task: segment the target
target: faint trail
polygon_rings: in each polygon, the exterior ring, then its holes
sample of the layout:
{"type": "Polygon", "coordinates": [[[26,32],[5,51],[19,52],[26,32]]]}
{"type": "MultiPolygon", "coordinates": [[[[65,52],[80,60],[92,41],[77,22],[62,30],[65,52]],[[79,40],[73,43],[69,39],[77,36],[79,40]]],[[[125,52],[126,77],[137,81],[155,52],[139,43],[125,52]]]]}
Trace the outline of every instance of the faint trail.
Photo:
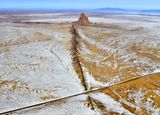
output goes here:
{"type": "Polygon", "coordinates": [[[147,78],[151,77],[153,75],[158,74],[159,76],[160,72],[156,73],[150,74],[144,76],[133,78],[129,80],[124,81],[108,86],[107,86],[100,88],[95,89],[87,91],[84,91],[84,92],[71,95],[60,98],[55,99],[48,101],[44,102],[31,105],[19,108],[12,109],[7,111],[1,112],[0,114],[7,114],[18,111],[30,108],[39,106],[44,105],[46,104],[55,102],[63,100],[70,99],[70,98],[82,95],[93,93],[100,92],[101,91],[115,86],[124,84],[129,82],[139,80],[137,79],[147,78]]]}
{"type": "Polygon", "coordinates": [[[69,71],[69,68],[66,66],[65,65],[59,56],[52,50],[53,46],[54,45],[52,45],[49,51],[57,58],[65,70],[69,71]]]}
{"type": "MultiPolygon", "coordinates": [[[[55,45],[52,45],[49,51],[58,59],[62,66],[64,70],[68,71],[66,72],[70,71],[70,70],[68,66],[66,65],[68,64],[63,63],[63,61],[53,50],[53,46],[55,45]]],[[[71,72],[68,73],[72,76],[73,80],[75,77],[74,77],[72,73],[71,75],[71,72]]],[[[75,78],[75,80],[76,80],[76,79],[75,78]]]]}

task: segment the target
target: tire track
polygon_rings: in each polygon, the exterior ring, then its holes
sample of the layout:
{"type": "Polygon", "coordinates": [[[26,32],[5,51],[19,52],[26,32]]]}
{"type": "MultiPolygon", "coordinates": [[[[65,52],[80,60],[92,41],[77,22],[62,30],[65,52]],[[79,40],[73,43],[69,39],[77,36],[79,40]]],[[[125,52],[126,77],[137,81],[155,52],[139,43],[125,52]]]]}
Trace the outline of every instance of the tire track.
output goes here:
{"type": "Polygon", "coordinates": [[[58,60],[61,64],[64,69],[68,71],[69,71],[69,68],[66,66],[65,65],[61,59],[52,49],[53,49],[53,45],[52,45],[49,51],[52,53],[50,54],[53,54],[58,60]]]}

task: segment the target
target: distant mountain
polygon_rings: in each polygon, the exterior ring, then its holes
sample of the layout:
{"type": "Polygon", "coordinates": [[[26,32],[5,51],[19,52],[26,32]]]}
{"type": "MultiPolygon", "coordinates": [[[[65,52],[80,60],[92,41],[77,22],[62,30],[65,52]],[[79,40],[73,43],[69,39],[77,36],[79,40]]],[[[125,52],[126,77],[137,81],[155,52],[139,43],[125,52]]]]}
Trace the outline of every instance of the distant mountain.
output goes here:
{"type": "Polygon", "coordinates": [[[99,11],[110,12],[119,12],[117,13],[122,12],[127,12],[134,13],[132,12],[145,13],[160,13],[160,9],[148,9],[144,10],[130,9],[116,8],[100,8],[95,10],[99,11]]]}
{"type": "Polygon", "coordinates": [[[150,10],[142,10],[142,12],[153,13],[160,13],[160,9],[153,9],[155,10],[152,9],[150,10]]]}
{"type": "Polygon", "coordinates": [[[100,8],[97,10],[106,10],[119,11],[126,11],[128,9],[116,8],[100,8]]]}
{"type": "Polygon", "coordinates": [[[117,8],[100,8],[98,9],[97,10],[97,11],[101,11],[110,12],[134,12],[138,10],[127,9],[117,8]]]}

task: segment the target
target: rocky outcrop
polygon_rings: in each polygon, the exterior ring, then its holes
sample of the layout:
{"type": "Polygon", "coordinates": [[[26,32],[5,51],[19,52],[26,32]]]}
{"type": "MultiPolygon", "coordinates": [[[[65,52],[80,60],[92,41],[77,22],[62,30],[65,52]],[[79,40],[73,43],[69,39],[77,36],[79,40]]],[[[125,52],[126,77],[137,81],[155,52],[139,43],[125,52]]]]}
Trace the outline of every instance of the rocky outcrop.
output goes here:
{"type": "Polygon", "coordinates": [[[77,24],[84,25],[89,25],[90,23],[90,22],[87,16],[83,13],[81,13],[78,21],[77,20],[77,24]]]}

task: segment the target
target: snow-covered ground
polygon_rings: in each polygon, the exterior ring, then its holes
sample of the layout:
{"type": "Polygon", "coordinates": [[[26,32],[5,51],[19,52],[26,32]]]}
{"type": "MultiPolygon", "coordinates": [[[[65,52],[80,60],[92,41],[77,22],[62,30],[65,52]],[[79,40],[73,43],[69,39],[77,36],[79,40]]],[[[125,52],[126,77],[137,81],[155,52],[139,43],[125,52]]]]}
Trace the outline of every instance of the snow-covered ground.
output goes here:
{"type": "MultiPolygon", "coordinates": [[[[54,13],[52,14],[18,14],[13,16],[20,16],[20,23],[2,22],[3,19],[11,16],[3,15],[1,16],[0,31],[0,113],[6,111],[39,103],[72,95],[84,92],[84,88],[81,84],[81,82],[72,64],[72,58],[70,50],[70,41],[72,37],[70,32],[71,22],[76,21],[78,17],[71,15],[66,15],[62,13],[54,13]],[[23,22],[42,22],[44,23],[21,23],[23,22]],[[49,22],[49,24],[45,23],[43,22],[49,22]]],[[[103,32],[114,31],[113,28],[101,29],[92,27],[83,29],[78,27],[78,31],[83,40],[89,44],[94,45],[110,54],[114,54],[114,58],[119,55],[126,65],[125,67],[120,66],[114,62],[114,69],[118,68],[122,69],[132,67],[136,67],[141,69],[137,75],[143,75],[160,72],[159,60],[160,52],[160,32],[159,17],[152,17],[144,22],[145,16],[133,16],[132,19],[128,19],[129,16],[123,20],[108,18],[102,16],[100,17],[91,16],[89,21],[105,25],[109,24],[122,25],[128,32],[121,32],[125,30],[115,30],[121,33],[118,37],[107,39],[97,40],[93,37],[86,34],[85,30],[91,31],[93,35],[103,32]],[[157,54],[153,54],[153,57],[149,56],[145,57],[137,56],[136,52],[129,51],[130,46],[134,46],[134,43],[137,44],[138,49],[140,49],[139,43],[142,43],[142,50],[138,51],[138,53],[145,53],[149,49],[148,53],[158,52],[157,54]],[[134,58],[135,60],[133,64],[129,63],[129,60],[134,58]],[[149,48],[144,50],[143,48],[146,44],[149,48]],[[159,61],[153,61],[154,56],[159,61]],[[113,43],[119,43],[115,46],[112,46],[113,43]],[[142,67],[146,64],[148,68],[142,67]],[[137,19],[143,19],[143,23],[142,20],[137,21],[137,19]],[[118,55],[113,53],[118,51],[118,55]],[[140,31],[136,30],[140,27],[140,31]]],[[[92,110],[84,104],[87,98],[87,95],[82,95],[76,97],[54,103],[21,111],[14,112],[15,115],[21,114],[22,115],[62,115],[71,114],[76,115],[80,114],[93,115],[102,115],[101,111],[97,109],[92,110]]],[[[126,109],[121,103],[117,101],[111,96],[101,92],[88,95],[102,103],[106,108],[108,114],[111,112],[128,115],[133,113],[126,109]]],[[[108,82],[99,81],[95,78],[94,74],[90,74],[90,70],[82,64],[84,73],[87,82],[90,88],[98,88],[121,82],[123,74],[113,76],[108,82]]],[[[97,63],[104,57],[97,53],[95,60],[87,56],[93,53],[83,46],[79,54],[85,55],[87,60],[97,63]]],[[[153,111],[152,114],[155,115],[159,112],[158,109],[153,109],[151,104],[146,104],[145,107],[153,111]]],[[[136,103],[139,104],[137,100],[139,99],[135,93],[129,96],[136,96],[136,103]]],[[[102,67],[106,67],[111,63],[107,62],[102,67]]],[[[158,92],[159,89],[155,91],[158,92]]]]}
{"type": "Polygon", "coordinates": [[[71,59],[70,52],[66,49],[64,44],[68,42],[70,36],[64,34],[61,37],[61,33],[56,30],[48,29],[44,28],[22,27],[24,28],[19,27],[15,27],[15,24],[6,25],[0,26],[1,40],[6,46],[0,46],[4,48],[8,48],[9,49],[5,52],[2,51],[0,55],[0,89],[0,101],[1,105],[0,106],[1,112],[3,111],[25,106],[45,101],[45,100],[54,99],[81,92],[83,92],[83,88],[80,84],[80,81],[77,76],[73,68],[71,59]],[[45,41],[36,41],[34,34],[37,32],[41,33],[45,35],[51,36],[51,40],[45,41]],[[15,44],[5,43],[5,41],[10,40],[14,41],[15,40],[20,40],[24,37],[32,42],[15,44]]]}

